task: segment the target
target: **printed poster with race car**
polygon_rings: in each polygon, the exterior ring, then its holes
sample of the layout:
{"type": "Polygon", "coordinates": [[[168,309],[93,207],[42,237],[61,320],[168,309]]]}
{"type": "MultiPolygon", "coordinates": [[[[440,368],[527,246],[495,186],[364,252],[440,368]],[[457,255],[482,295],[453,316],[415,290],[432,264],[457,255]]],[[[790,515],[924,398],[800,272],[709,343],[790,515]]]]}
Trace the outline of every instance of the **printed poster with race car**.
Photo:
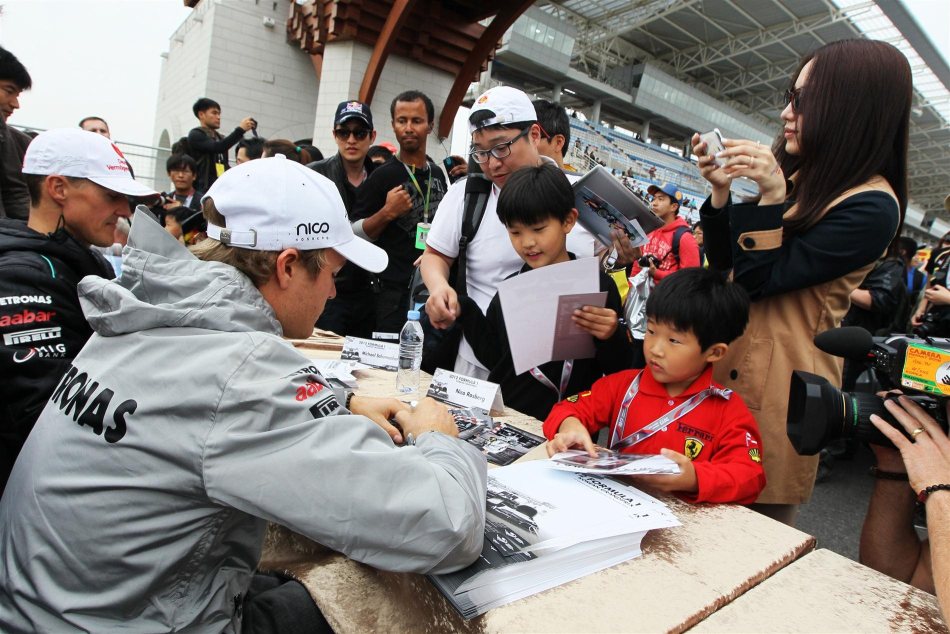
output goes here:
{"type": "Polygon", "coordinates": [[[511,464],[533,448],[545,442],[543,438],[513,426],[492,419],[485,410],[477,408],[457,408],[448,410],[455,420],[459,433],[458,437],[479,449],[491,463],[503,466],[511,464]]]}
{"type": "Polygon", "coordinates": [[[618,229],[627,235],[633,247],[640,246],[646,243],[648,234],[663,225],[663,221],[658,218],[647,204],[614,177],[603,167],[598,165],[573,184],[575,196],[575,206],[578,211],[578,222],[589,231],[603,244],[608,247],[612,246],[612,231],[618,229]]]}

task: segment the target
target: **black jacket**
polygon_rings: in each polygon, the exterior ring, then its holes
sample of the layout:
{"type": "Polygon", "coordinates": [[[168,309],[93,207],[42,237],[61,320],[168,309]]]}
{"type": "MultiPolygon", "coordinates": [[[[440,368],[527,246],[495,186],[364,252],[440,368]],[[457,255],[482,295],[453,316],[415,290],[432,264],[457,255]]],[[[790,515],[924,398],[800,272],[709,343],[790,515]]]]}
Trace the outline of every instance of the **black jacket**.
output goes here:
{"type": "MultiPolygon", "coordinates": [[[[51,237],[32,231],[21,221],[0,218],[0,375],[3,379],[0,383],[0,487],[4,486],[19,450],[69,364],[92,334],[79,305],[77,283],[86,275],[96,275],[106,278],[115,277],[112,268],[104,258],[76,241],[62,229],[51,237]]],[[[81,407],[78,396],[74,420],[79,420],[81,407]]]]}
{"type": "Polygon", "coordinates": [[[0,120],[0,218],[10,218],[26,220],[29,212],[29,196],[27,187],[21,171],[26,149],[31,140],[27,135],[15,129],[0,120]]]}
{"type": "Polygon", "coordinates": [[[871,309],[865,309],[853,304],[841,322],[841,326],[858,326],[868,330],[872,335],[885,334],[904,328],[900,322],[899,315],[904,312],[908,303],[908,293],[906,288],[903,262],[896,258],[887,258],[878,263],[858,288],[871,292],[871,309]]]}
{"type": "MultiPolygon", "coordinates": [[[[542,421],[546,418],[554,404],[559,401],[555,392],[541,383],[528,372],[516,376],[500,300],[497,292],[489,305],[486,316],[482,314],[477,304],[467,296],[459,296],[462,311],[460,319],[464,334],[476,356],[489,370],[488,380],[500,385],[505,405],[542,421]]],[[[562,396],[566,397],[590,389],[593,382],[605,375],[631,368],[632,353],[627,328],[621,322],[613,336],[605,342],[594,338],[596,358],[575,360],[567,387],[562,396]]],[[[622,317],[623,309],[617,286],[609,276],[600,272],[600,290],[608,292],[606,306],[622,317]]],[[[538,367],[554,386],[559,386],[564,361],[551,361],[538,367]]],[[[526,264],[516,275],[531,270],[526,264]]]]}
{"type": "MultiPolygon", "coordinates": [[[[356,200],[357,187],[352,185],[347,177],[341,156],[337,153],[331,157],[309,163],[308,167],[328,178],[336,185],[351,221],[356,220],[353,216],[356,200]]],[[[364,168],[368,176],[372,173],[376,166],[367,156],[364,160],[364,168]]]]}
{"type": "Polygon", "coordinates": [[[216,164],[221,163],[225,170],[229,168],[228,157],[228,150],[243,138],[245,131],[238,126],[226,137],[222,137],[217,131],[202,127],[195,127],[187,134],[189,150],[197,164],[198,170],[195,187],[206,192],[217,178],[216,164]]]}
{"type": "MultiPolygon", "coordinates": [[[[349,183],[341,157],[338,153],[328,158],[310,163],[306,166],[334,181],[340,194],[351,222],[355,220],[353,214],[355,207],[358,188],[349,183]]],[[[364,270],[348,261],[335,277],[335,284],[338,295],[369,292],[369,282],[364,270]]],[[[376,166],[367,156],[364,160],[364,168],[369,176],[376,166]]]]}

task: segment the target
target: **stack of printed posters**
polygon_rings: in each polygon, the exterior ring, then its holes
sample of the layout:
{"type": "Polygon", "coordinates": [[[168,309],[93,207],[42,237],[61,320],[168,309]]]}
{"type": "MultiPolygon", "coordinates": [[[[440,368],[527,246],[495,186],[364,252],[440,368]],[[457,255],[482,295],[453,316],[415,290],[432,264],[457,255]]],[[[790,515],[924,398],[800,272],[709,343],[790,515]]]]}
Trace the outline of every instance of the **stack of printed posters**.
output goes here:
{"type": "Polygon", "coordinates": [[[543,443],[544,438],[491,418],[488,412],[479,408],[453,408],[448,410],[455,420],[459,434],[459,438],[473,445],[485,454],[488,461],[498,465],[508,465],[524,455],[531,449],[543,443]]]}
{"type": "Polygon", "coordinates": [[[665,504],[627,484],[585,473],[572,473],[552,468],[549,461],[537,460],[491,470],[488,481],[486,526],[483,551],[479,559],[469,567],[454,573],[429,576],[432,582],[466,620],[489,610],[634,558],[641,554],[640,543],[647,531],[678,526],[679,522],[665,504]]]}

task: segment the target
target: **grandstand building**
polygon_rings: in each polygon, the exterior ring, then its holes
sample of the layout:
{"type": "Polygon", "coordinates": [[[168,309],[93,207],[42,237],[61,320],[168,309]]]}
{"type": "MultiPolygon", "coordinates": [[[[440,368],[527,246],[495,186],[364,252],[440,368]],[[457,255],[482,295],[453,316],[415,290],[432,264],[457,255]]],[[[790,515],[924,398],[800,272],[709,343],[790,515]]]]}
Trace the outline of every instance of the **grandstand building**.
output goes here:
{"type": "MultiPolygon", "coordinates": [[[[556,0],[531,3],[415,2],[414,14],[401,21],[377,13],[389,4],[344,0],[317,3],[313,0],[185,0],[195,11],[172,36],[163,65],[154,142],[165,148],[196,124],[189,107],[197,96],[208,95],[223,104],[225,128],[249,113],[259,119],[265,137],[310,138],[324,151],[332,150],[331,113],[335,104],[366,89],[365,75],[372,70],[377,83],[370,92],[380,141],[393,141],[386,114],[391,98],[403,89],[420,88],[434,99],[440,124],[428,146],[436,160],[448,153],[449,143],[436,138],[440,129],[446,137],[456,110],[493,84],[505,83],[565,105],[572,114],[571,165],[585,170],[596,159],[633,185],[667,181],[676,183],[698,207],[708,190],[688,152],[691,133],[719,128],[724,136],[770,143],[778,133],[782,96],[801,56],[828,41],[856,36],[887,40],[907,54],[915,75],[915,105],[911,121],[910,197],[905,233],[927,243],[950,230],[943,201],[950,188],[950,67],[898,0],[556,0]],[[479,37],[497,27],[504,17],[509,25],[489,59],[463,59],[479,53],[479,37]],[[377,65],[380,39],[392,21],[399,27],[383,65],[377,65]],[[463,99],[452,98],[456,83],[474,79],[463,99]]],[[[739,196],[753,193],[753,186],[740,180],[734,186],[739,196]]]]}

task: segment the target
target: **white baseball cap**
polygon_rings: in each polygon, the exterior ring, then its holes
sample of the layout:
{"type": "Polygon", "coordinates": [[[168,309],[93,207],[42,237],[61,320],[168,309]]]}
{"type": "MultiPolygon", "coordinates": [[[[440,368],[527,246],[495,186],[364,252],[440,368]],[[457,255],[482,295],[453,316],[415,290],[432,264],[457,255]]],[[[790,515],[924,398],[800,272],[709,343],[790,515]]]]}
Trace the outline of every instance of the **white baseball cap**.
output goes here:
{"type": "Polygon", "coordinates": [[[537,121],[537,115],[534,107],[527,95],[523,91],[507,86],[496,86],[486,91],[476,99],[469,116],[470,133],[487,126],[531,122],[537,121]],[[472,124],[472,116],[481,111],[488,111],[492,116],[472,124]]]}
{"type": "Polygon", "coordinates": [[[354,235],[343,201],[335,184],[327,178],[311,169],[280,155],[249,161],[228,170],[216,180],[202,200],[212,199],[217,210],[227,221],[227,227],[220,227],[208,222],[207,235],[225,245],[259,251],[281,251],[288,248],[307,250],[330,248],[367,271],[379,273],[388,265],[388,253],[373,244],[354,235]]]}
{"type": "Polygon", "coordinates": [[[36,136],[29,145],[24,157],[23,173],[34,175],[55,175],[87,179],[107,189],[129,196],[141,197],[156,196],[157,192],[134,180],[128,161],[114,143],[102,135],[76,128],[48,130],[36,136]]]}

